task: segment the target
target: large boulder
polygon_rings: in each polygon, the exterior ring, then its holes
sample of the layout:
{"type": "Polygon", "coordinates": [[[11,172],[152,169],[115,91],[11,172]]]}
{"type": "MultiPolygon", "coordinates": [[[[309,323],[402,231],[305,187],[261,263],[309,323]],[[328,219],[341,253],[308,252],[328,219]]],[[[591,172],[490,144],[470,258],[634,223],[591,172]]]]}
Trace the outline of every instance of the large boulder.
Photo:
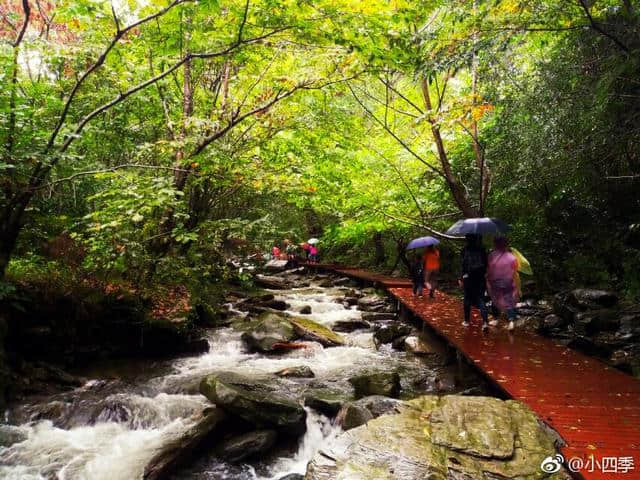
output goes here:
{"type": "Polygon", "coordinates": [[[424,479],[440,480],[503,479],[531,480],[549,478],[568,480],[570,476],[562,470],[552,476],[540,469],[543,459],[556,453],[553,436],[541,426],[536,416],[520,403],[483,397],[425,396],[400,405],[398,414],[381,416],[343,434],[319,451],[308,465],[306,480],[330,480],[342,478],[352,480],[382,479],[387,480],[424,479]],[[474,419],[467,425],[457,420],[474,419]],[[441,422],[445,417],[454,423],[448,424],[441,422]],[[481,445],[484,437],[489,439],[486,445],[481,445]],[[486,432],[491,428],[500,429],[494,432],[486,432]],[[481,451],[484,456],[471,453],[481,451]]]}
{"type": "Polygon", "coordinates": [[[372,395],[380,395],[388,397],[397,397],[401,389],[400,382],[400,375],[396,372],[375,372],[356,376],[349,379],[349,381],[354,388],[356,398],[360,398],[372,395]]]}
{"type": "Polygon", "coordinates": [[[306,412],[300,404],[291,398],[262,388],[257,383],[250,386],[240,385],[236,382],[226,381],[217,374],[206,376],[201,382],[199,391],[217,406],[245,420],[258,428],[275,428],[294,435],[301,435],[306,429],[306,412]]]}
{"type": "Polygon", "coordinates": [[[217,430],[227,418],[226,413],[218,408],[211,408],[205,410],[202,417],[195,425],[180,436],[173,440],[165,444],[158,450],[154,454],[145,467],[143,475],[143,480],[158,480],[167,478],[169,474],[181,465],[191,459],[200,445],[215,434],[217,430]]]}
{"type": "Polygon", "coordinates": [[[511,409],[503,408],[503,402],[495,398],[451,396],[437,408],[433,410],[430,418],[431,430],[431,441],[436,444],[457,451],[484,458],[508,459],[514,455],[516,431],[513,425],[513,415],[511,409]]]}
{"type": "Polygon", "coordinates": [[[293,326],[286,318],[280,315],[271,313],[264,313],[260,315],[258,324],[244,332],[240,337],[251,350],[256,350],[262,352],[271,352],[278,349],[278,345],[289,342],[297,337],[293,326]]]}
{"type": "Polygon", "coordinates": [[[233,436],[224,440],[217,448],[217,452],[218,456],[231,463],[235,463],[254,456],[265,453],[272,448],[276,441],[277,437],[277,431],[268,429],[266,430],[258,430],[233,436]]]}
{"type": "Polygon", "coordinates": [[[325,346],[339,346],[345,344],[345,340],[339,335],[334,332],[329,328],[323,325],[306,318],[296,317],[292,317],[288,319],[298,335],[308,340],[318,342],[325,346]]]}

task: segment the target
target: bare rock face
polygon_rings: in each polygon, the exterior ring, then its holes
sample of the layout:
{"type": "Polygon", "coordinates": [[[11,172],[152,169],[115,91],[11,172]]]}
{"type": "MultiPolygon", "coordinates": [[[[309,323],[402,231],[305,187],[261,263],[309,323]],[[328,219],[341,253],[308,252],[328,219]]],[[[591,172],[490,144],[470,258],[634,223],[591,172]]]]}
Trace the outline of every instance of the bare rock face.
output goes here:
{"type": "Polygon", "coordinates": [[[426,479],[435,480],[460,479],[469,480],[511,479],[528,480],[550,478],[567,480],[571,477],[563,471],[553,474],[542,471],[540,465],[545,458],[556,453],[553,436],[541,427],[535,415],[523,405],[514,401],[504,401],[487,397],[450,396],[424,396],[396,406],[399,413],[381,416],[346,432],[316,454],[307,467],[306,480],[332,480],[336,479],[365,480],[377,479],[384,480],[426,479]]]}

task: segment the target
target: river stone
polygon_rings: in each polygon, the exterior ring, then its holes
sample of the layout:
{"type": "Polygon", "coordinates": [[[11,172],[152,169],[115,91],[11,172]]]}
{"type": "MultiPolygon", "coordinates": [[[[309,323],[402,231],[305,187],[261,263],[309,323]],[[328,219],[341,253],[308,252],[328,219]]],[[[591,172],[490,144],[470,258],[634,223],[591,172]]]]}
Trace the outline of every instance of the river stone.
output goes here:
{"type": "Polygon", "coordinates": [[[318,342],[325,346],[335,346],[344,345],[345,341],[342,337],[323,325],[306,318],[296,317],[292,317],[288,319],[298,335],[308,340],[318,342]]]}
{"type": "Polygon", "coordinates": [[[547,333],[551,332],[555,330],[559,330],[565,327],[567,323],[563,318],[558,315],[554,314],[550,314],[545,316],[540,325],[539,330],[542,333],[547,333]]]}
{"type": "Polygon", "coordinates": [[[620,325],[619,313],[613,310],[603,309],[578,313],[575,316],[573,326],[574,332],[578,335],[586,335],[590,336],[600,332],[604,332],[617,331],[620,325]]]}
{"type": "Polygon", "coordinates": [[[281,271],[285,270],[289,262],[288,260],[273,259],[269,261],[264,265],[264,269],[276,271],[281,271]]]}
{"type": "Polygon", "coordinates": [[[170,473],[193,456],[195,451],[206,439],[215,434],[216,431],[227,418],[225,412],[217,408],[208,408],[203,413],[203,418],[194,426],[179,437],[165,444],[158,449],[146,466],[143,475],[143,480],[158,480],[167,478],[170,473]]]}
{"type": "Polygon", "coordinates": [[[256,350],[262,352],[271,352],[277,349],[277,344],[290,342],[297,336],[291,323],[285,318],[279,315],[270,313],[262,313],[259,318],[260,322],[254,327],[249,329],[242,334],[241,338],[251,350],[256,350]]]}
{"type": "Polygon", "coordinates": [[[385,306],[386,300],[385,298],[378,295],[368,295],[358,299],[357,303],[358,307],[361,311],[372,312],[376,312],[381,308],[385,306]]]}
{"type": "Polygon", "coordinates": [[[276,376],[283,377],[309,378],[316,377],[311,368],[305,365],[300,366],[288,367],[281,370],[275,373],[276,376]]]}
{"type": "Polygon", "coordinates": [[[274,430],[258,430],[234,436],[223,441],[216,449],[218,456],[228,462],[235,463],[258,454],[264,453],[271,449],[275,443],[277,438],[277,432],[274,430]]]}
{"type": "Polygon", "coordinates": [[[411,332],[411,327],[398,323],[394,323],[386,325],[377,328],[374,334],[374,339],[377,344],[385,344],[393,342],[397,338],[403,336],[409,335],[411,332]]]}
{"type": "Polygon", "coordinates": [[[303,306],[299,311],[300,315],[301,314],[307,315],[312,313],[312,311],[311,306],[307,305],[305,306],[303,306]]]}
{"type": "Polygon", "coordinates": [[[393,411],[403,403],[399,400],[379,395],[372,395],[370,396],[364,397],[352,403],[365,407],[372,415],[375,418],[393,411]]]}
{"type": "MultiPolygon", "coordinates": [[[[514,401],[501,401],[491,398],[487,404],[475,397],[462,397],[470,402],[452,400],[463,409],[479,409],[479,414],[488,414],[497,408],[506,416],[511,415],[511,428],[506,433],[515,437],[513,455],[508,459],[484,458],[447,448],[432,441],[433,425],[429,420],[431,413],[451,400],[453,396],[424,396],[402,404],[397,415],[384,415],[342,434],[319,451],[308,465],[306,480],[405,480],[409,479],[440,480],[490,480],[501,479],[534,480],[547,478],[569,480],[569,475],[563,471],[550,475],[539,469],[543,459],[556,453],[553,438],[539,423],[535,415],[523,405],[514,401]]],[[[480,437],[480,432],[473,431],[474,436],[480,437]]]]}
{"type": "Polygon", "coordinates": [[[340,411],[337,416],[337,423],[341,425],[344,431],[346,431],[364,424],[374,418],[370,411],[364,406],[353,403],[347,403],[340,411]]]}
{"type": "Polygon", "coordinates": [[[400,375],[396,372],[377,372],[360,375],[350,378],[349,381],[354,388],[355,392],[356,398],[360,398],[372,395],[380,395],[390,397],[397,397],[400,391],[400,375]]]}
{"type": "Polygon", "coordinates": [[[614,306],[618,303],[618,298],[616,294],[612,292],[602,290],[590,289],[576,289],[571,291],[568,297],[568,301],[573,305],[583,310],[602,308],[602,307],[609,308],[614,306]]]}
{"type": "Polygon", "coordinates": [[[397,320],[397,314],[388,312],[368,312],[362,314],[362,319],[366,321],[373,322],[380,322],[397,320]]]}
{"type": "Polygon", "coordinates": [[[349,333],[361,329],[370,329],[371,325],[367,322],[363,320],[342,320],[336,322],[333,326],[333,330],[338,332],[349,333]]]}
{"type": "Polygon", "coordinates": [[[436,353],[432,348],[417,336],[410,336],[404,339],[405,350],[416,355],[432,355],[436,353]]]}
{"type": "Polygon", "coordinates": [[[270,276],[258,274],[254,278],[254,282],[258,285],[266,288],[275,289],[287,289],[291,287],[290,282],[286,278],[275,276],[270,276]]]}
{"type": "Polygon", "coordinates": [[[340,410],[345,403],[352,399],[352,396],[343,392],[326,389],[316,389],[306,393],[304,399],[305,405],[315,410],[331,417],[337,415],[340,410]]]}
{"type": "Polygon", "coordinates": [[[280,478],[279,480],[304,480],[304,475],[298,474],[290,474],[280,478]]]}
{"type": "Polygon", "coordinates": [[[219,407],[240,417],[259,428],[276,428],[295,435],[301,435],[306,429],[306,412],[302,406],[292,399],[280,394],[259,389],[252,389],[222,381],[216,374],[205,376],[200,385],[200,392],[219,407]]]}
{"type": "Polygon", "coordinates": [[[0,425],[0,447],[8,447],[16,443],[22,442],[28,438],[28,435],[24,432],[18,427],[9,425],[0,425]]]}
{"type": "Polygon", "coordinates": [[[493,458],[506,459],[513,456],[516,427],[513,424],[512,412],[501,400],[493,398],[448,396],[440,405],[432,411],[430,419],[431,427],[431,442],[458,451],[485,458],[493,458]]]}

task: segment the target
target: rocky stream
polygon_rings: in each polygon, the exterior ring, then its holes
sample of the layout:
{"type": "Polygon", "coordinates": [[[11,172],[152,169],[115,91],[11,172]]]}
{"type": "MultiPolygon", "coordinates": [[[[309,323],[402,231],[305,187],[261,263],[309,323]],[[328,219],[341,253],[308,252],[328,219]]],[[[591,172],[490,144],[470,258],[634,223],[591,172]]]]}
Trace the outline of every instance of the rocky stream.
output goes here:
{"type": "Polygon", "coordinates": [[[548,478],[548,474],[540,470],[540,460],[555,452],[555,438],[519,403],[501,400],[475,371],[456,359],[455,353],[419,327],[398,320],[395,305],[381,293],[343,278],[294,271],[256,278],[267,289],[251,296],[239,291],[228,297],[228,315],[206,330],[209,352],[171,360],[110,362],[77,372],[87,379],[81,386],[63,393],[31,398],[8,409],[0,426],[0,478],[12,480],[46,480],[219,479],[240,480],[403,479],[548,478]]]}

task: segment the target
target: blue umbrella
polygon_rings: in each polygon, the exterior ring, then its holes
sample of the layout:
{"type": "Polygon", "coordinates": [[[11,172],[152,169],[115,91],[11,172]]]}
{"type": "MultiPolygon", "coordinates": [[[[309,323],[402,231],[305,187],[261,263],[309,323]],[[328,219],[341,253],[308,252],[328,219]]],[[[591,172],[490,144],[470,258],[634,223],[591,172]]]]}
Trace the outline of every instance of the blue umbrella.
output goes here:
{"type": "Polygon", "coordinates": [[[419,248],[426,247],[439,244],[440,242],[439,240],[433,237],[429,236],[421,237],[413,240],[407,245],[406,250],[416,249],[419,248]]]}
{"type": "Polygon", "coordinates": [[[482,235],[495,235],[507,233],[512,227],[501,220],[493,218],[484,217],[482,218],[469,218],[458,221],[448,229],[446,233],[452,235],[461,236],[469,234],[482,235]]]}

